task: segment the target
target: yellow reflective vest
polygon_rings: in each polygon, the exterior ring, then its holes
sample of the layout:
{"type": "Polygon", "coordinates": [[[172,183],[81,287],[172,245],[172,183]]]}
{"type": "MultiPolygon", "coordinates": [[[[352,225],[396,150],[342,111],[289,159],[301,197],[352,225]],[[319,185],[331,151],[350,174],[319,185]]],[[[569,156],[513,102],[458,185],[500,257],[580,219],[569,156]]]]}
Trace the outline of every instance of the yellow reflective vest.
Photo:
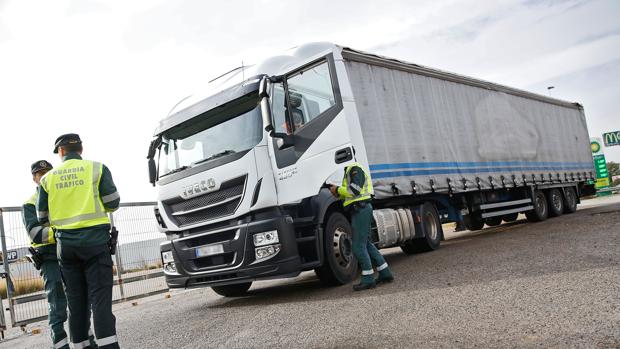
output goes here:
{"type": "Polygon", "coordinates": [[[38,190],[23,204],[23,213],[24,222],[30,238],[32,247],[36,248],[44,246],[51,245],[56,243],[54,236],[54,230],[48,226],[44,226],[39,223],[37,219],[35,206],[38,199],[38,190]]]}
{"type": "Polygon", "coordinates": [[[355,202],[367,200],[371,199],[371,195],[373,194],[373,189],[370,177],[364,168],[358,163],[353,163],[346,167],[341,186],[337,190],[340,198],[343,202],[343,206],[345,207],[355,202]],[[355,183],[352,169],[359,168],[363,173],[364,183],[355,183]]]}
{"type": "Polygon", "coordinates": [[[59,230],[84,228],[110,223],[109,219],[99,194],[99,185],[103,169],[103,164],[94,161],[79,159],[70,159],[65,161],[58,167],[47,173],[41,180],[41,185],[48,195],[48,204],[50,225],[59,230]]]}

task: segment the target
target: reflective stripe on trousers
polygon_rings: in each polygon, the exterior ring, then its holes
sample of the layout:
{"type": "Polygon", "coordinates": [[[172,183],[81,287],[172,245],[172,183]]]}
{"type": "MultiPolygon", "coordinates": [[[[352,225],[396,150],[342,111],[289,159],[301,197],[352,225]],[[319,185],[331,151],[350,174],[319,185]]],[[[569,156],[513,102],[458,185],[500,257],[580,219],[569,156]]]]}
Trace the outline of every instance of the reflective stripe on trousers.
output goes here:
{"type": "Polygon", "coordinates": [[[111,336],[99,339],[99,338],[96,339],[97,345],[101,347],[108,345],[113,344],[118,342],[117,337],[118,336],[115,335],[111,336]]]}
{"type": "Polygon", "coordinates": [[[57,349],[61,348],[69,343],[67,337],[65,337],[65,338],[61,340],[54,344],[54,348],[57,349]]]}
{"type": "Polygon", "coordinates": [[[80,349],[85,348],[89,346],[90,346],[90,342],[87,338],[87,340],[77,343],[73,343],[73,348],[76,349],[80,349]]]}

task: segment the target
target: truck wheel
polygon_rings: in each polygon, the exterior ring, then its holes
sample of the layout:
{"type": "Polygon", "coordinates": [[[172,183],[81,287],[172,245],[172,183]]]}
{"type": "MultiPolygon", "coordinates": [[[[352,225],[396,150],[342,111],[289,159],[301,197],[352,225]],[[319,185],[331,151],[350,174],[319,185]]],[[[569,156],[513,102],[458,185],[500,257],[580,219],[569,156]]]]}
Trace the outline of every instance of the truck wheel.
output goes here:
{"type": "Polygon", "coordinates": [[[352,252],[352,244],[351,240],[352,232],[352,228],[349,222],[345,216],[338,212],[331,214],[325,227],[324,236],[324,264],[319,268],[315,269],[316,274],[324,284],[334,286],[346,284],[352,281],[357,274],[357,261],[352,252]]]}
{"type": "Polygon", "coordinates": [[[425,237],[414,239],[406,242],[401,246],[401,250],[406,254],[410,254],[435,250],[440,246],[443,233],[442,228],[437,211],[434,205],[427,202],[422,207],[422,212],[421,223],[425,237]]]}
{"type": "Polygon", "coordinates": [[[564,213],[574,213],[577,209],[577,199],[574,188],[570,187],[564,189],[564,213]]]}
{"type": "Polygon", "coordinates": [[[549,216],[554,217],[561,216],[564,211],[564,202],[561,191],[557,188],[553,188],[548,191],[547,195],[549,210],[549,216]]]}
{"type": "Polygon", "coordinates": [[[475,231],[480,230],[484,227],[484,222],[481,218],[475,217],[470,214],[463,217],[464,219],[464,223],[467,229],[471,231],[475,231]]]}
{"type": "Polygon", "coordinates": [[[548,210],[547,201],[545,196],[543,192],[539,190],[536,190],[533,199],[533,203],[534,209],[529,211],[525,212],[526,217],[529,222],[537,222],[544,221],[548,216],[548,210]]]}
{"type": "Polygon", "coordinates": [[[252,285],[252,282],[248,282],[242,283],[227,285],[219,286],[212,286],[213,291],[222,296],[227,297],[237,297],[244,296],[252,285]]]}
{"type": "Polygon", "coordinates": [[[502,216],[502,220],[505,222],[513,222],[517,220],[519,213],[513,213],[505,215],[502,216]]]}

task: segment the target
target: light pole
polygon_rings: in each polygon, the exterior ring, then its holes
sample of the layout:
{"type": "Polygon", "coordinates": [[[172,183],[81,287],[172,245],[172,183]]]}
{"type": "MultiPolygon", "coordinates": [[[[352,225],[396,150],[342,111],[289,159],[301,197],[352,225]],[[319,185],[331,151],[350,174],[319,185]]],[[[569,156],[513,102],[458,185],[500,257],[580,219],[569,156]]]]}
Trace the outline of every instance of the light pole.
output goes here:
{"type": "Polygon", "coordinates": [[[551,96],[551,90],[555,88],[554,86],[549,86],[547,87],[548,93],[548,95],[551,96]]]}

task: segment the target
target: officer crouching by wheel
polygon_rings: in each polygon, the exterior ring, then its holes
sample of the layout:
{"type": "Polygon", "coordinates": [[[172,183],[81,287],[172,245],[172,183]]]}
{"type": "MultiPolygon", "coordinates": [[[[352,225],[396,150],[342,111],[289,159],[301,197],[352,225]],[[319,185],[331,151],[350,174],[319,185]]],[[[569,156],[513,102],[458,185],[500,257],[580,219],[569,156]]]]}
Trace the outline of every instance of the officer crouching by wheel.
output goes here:
{"type": "Polygon", "coordinates": [[[116,333],[115,318],[112,312],[112,296],[113,278],[111,253],[109,244],[110,236],[110,221],[106,213],[118,209],[120,198],[110,172],[102,163],[81,159],[82,143],[77,134],[66,134],[59,137],[55,143],[54,153],[58,153],[63,162],[60,166],[48,173],[41,179],[37,207],[39,222],[44,223],[48,222],[56,229],[57,249],[62,274],[65,284],[69,310],[69,328],[74,348],[89,348],[88,335],[89,300],[92,304],[92,312],[97,345],[101,348],[119,348],[116,333]]]}
{"type": "Polygon", "coordinates": [[[341,186],[338,187],[334,185],[330,186],[330,190],[332,194],[342,200],[344,208],[350,211],[353,231],[352,242],[352,251],[360,266],[362,275],[360,284],[352,286],[355,291],[359,291],[374,288],[378,284],[392,282],[394,278],[389,268],[382,255],[370,240],[370,235],[372,219],[372,215],[371,196],[373,192],[371,179],[359,163],[353,163],[345,168],[345,172],[341,186]],[[373,262],[379,274],[378,278],[374,280],[373,262]]]}
{"type": "MultiPolygon", "coordinates": [[[[40,271],[44,281],[44,287],[48,304],[48,320],[53,348],[69,349],[69,342],[64,328],[64,324],[67,319],[67,300],[64,292],[59,264],[56,255],[56,243],[53,229],[48,226],[43,226],[38,222],[35,205],[38,199],[38,192],[36,192],[22,205],[22,217],[31,242],[30,252],[32,256],[30,257],[36,269],[40,271]]],[[[51,164],[44,160],[38,160],[31,165],[31,173],[34,181],[38,186],[42,177],[53,168],[51,164]]],[[[94,345],[94,339],[89,329],[89,342],[94,345]]]]}

